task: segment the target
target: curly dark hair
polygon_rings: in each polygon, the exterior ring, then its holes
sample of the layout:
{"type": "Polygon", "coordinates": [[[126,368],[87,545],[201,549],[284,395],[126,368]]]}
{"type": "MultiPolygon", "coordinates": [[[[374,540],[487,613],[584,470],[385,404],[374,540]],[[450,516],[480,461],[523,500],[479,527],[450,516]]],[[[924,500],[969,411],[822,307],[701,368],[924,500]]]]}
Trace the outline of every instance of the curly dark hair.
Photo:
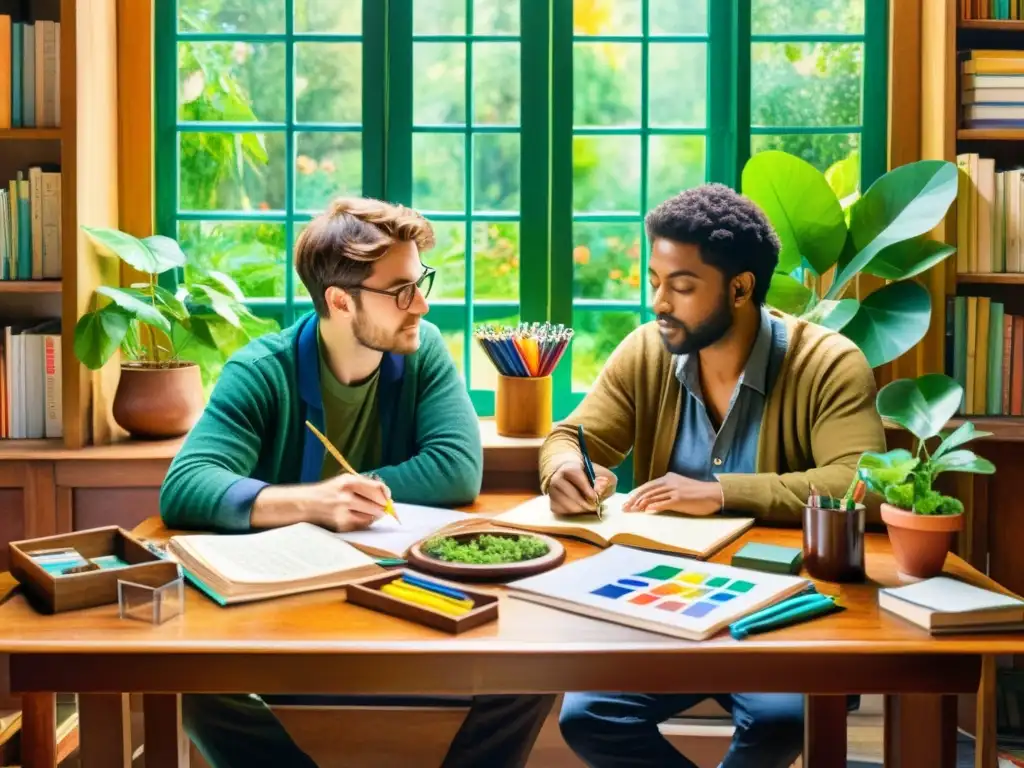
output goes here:
{"type": "Polygon", "coordinates": [[[721,271],[727,280],[748,271],[754,275],[755,283],[752,297],[757,307],[764,304],[771,278],[778,262],[780,242],[765,214],[754,202],[722,184],[710,183],[684,191],[665,201],[648,213],[645,224],[649,241],[660,238],[698,246],[703,260],[721,271]]]}

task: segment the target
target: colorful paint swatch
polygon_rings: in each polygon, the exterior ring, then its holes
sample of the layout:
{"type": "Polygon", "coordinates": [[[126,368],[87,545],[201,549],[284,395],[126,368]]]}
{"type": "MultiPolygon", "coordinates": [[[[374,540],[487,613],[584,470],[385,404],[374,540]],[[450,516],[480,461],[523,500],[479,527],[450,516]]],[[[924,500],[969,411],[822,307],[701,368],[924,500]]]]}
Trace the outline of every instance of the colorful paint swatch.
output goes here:
{"type": "Polygon", "coordinates": [[[660,596],[649,593],[641,593],[630,598],[629,602],[639,605],[647,605],[660,599],[660,596]]]}
{"type": "Polygon", "coordinates": [[[690,597],[697,598],[703,597],[711,591],[711,590],[701,587],[694,587],[689,590],[690,597]]]}
{"type": "Polygon", "coordinates": [[[748,592],[756,586],[753,583],[742,580],[734,580],[728,587],[729,590],[734,592],[743,593],[748,592]]]}
{"type": "Polygon", "coordinates": [[[686,586],[681,588],[679,595],[680,597],[684,597],[688,598],[696,596],[700,591],[697,587],[686,586]]]}
{"type": "Polygon", "coordinates": [[[676,577],[677,581],[693,584],[702,584],[707,574],[692,572],[687,572],[676,577]]]}
{"type": "Polygon", "coordinates": [[[613,584],[609,584],[592,591],[592,594],[613,599],[616,599],[632,592],[632,589],[613,584]]]}
{"type": "Polygon", "coordinates": [[[644,572],[635,575],[641,578],[645,578],[657,580],[667,580],[673,578],[683,570],[672,566],[662,565],[658,565],[644,572]]]}
{"type": "Polygon", "coordinates": [[[687,609],[683,611],[683,615],[691,616],[697,618],[702,618],[715,609],[716,605],[712,603],[704,602],[698,602],[690,605],[687,609]]]}
{"type": "Polygon", "coordinates": [[[724,603],[730,600],[734,599],[735,595],[727,592],[718,592],[714,594],[708,599],[721,603],[724,603]]]}
{"type": "Polygon", "coordinates": [[[660,603],[656,606],[659,609],[667,611],[677,611],[687,605],[681,602],[671,600],[667,600],[660,603]]]}
{"type": "Polygon", "coordinates": [[[623,586],[634,588],[645,588],[649,586],[649,582],[636,580],[636,579],[623,578],[619,579],[617,583],[623,586]]]}
{"type": "Polygon", "coordinates": [[[726,585],[729,580],[727,577],[720,577],[714,577],[710,579],[706,582],[706,587],[717,588],[722,587],[726,585]]]}
{"type": "Polygon", "coordinates": [[[652,595],[653,594],[665,596],[678,594],[682,592],[684,588],[674,583],[665,583],[658,586],[651,590],[652,595]]]}

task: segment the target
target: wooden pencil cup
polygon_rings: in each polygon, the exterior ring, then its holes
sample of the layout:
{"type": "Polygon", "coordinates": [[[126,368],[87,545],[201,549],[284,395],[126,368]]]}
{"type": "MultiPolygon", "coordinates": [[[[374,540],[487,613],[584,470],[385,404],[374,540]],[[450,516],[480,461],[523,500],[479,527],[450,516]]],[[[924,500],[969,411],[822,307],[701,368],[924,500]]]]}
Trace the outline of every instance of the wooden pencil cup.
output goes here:
{"type": "Polygon", "coordinates": [[[529,438],[546,437],[552,428],[552,376],[538,377],[507,377],[499,374],[497,384],[495,407],[496,430],[499,435],[510,437],[529,438]]]}

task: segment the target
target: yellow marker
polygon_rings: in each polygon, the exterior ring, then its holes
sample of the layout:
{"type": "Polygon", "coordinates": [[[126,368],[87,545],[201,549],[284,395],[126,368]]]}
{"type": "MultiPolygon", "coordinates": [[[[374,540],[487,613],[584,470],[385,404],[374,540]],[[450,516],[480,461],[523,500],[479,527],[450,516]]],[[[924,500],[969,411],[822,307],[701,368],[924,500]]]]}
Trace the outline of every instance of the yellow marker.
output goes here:
{"type": "Polygon", "coordinates": [[[381,587],[381,591],[403,601],[437,610],[450,615],[460,616],[468,612],[469,608],[452,606],[434,595],[425,595],[413,592],[406,587],[392,582],[381,587]]]}
{"type": "Polygon", "coordinates": [[[466,599],[458,599],[447,595],[439,594],[410,583],[402,579],[391,582],[406,590],[429,597],[438,599],[446,602],[454,607],[470,609],[474,608],[474,601],[466,599]]]}
{"type": "MultiPolygon", "coordinates": [[[[337,448],[308,420],[304,423],[313,433],[337,462],[343,471],[354,475],[358,474],[351,466],[337,448]]],[[[385,512],[393,517],[400,522],[391,499],[388,499],[385,504],[385,512]]]]}

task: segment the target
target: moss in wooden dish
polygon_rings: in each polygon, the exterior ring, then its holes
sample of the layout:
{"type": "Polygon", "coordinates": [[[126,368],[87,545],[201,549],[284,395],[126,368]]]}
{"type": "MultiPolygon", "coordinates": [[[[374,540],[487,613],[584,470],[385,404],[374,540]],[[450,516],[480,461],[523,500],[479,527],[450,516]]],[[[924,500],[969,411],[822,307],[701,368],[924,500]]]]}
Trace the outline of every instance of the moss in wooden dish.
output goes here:
{"type": "Polygon", "coordinates": [[[548,545],[539,539],[528,535],[508,536],[482,534],[467,541],[461,541],[451,536],[439,536],[431,538],[422,545],[421,550],[427,555],[436,559],[451,562],[477,565],[514,563],[535,559],[548,553],[549,549],[548,545]]]}

